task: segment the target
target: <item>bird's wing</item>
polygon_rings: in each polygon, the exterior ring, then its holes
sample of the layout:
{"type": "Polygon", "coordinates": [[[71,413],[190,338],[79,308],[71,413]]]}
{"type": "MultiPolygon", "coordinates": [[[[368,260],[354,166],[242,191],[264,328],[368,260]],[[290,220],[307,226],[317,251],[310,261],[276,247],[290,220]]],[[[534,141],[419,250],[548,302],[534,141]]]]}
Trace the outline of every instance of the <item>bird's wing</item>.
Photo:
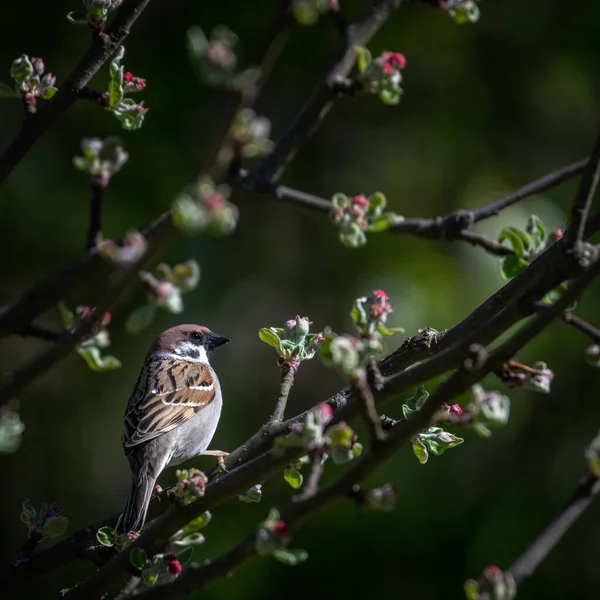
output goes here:
{"type": "Polygon", "coordinates": [[[134,395],[130,398],[125,415],[122,439],[124,448],[126,449],[148,441],[173,429],[187,421],[213,401],[216,394],[215,384],[211,368],[206,364],[176,359],[161,358],[148,364],[140,376],[134,395]]]}

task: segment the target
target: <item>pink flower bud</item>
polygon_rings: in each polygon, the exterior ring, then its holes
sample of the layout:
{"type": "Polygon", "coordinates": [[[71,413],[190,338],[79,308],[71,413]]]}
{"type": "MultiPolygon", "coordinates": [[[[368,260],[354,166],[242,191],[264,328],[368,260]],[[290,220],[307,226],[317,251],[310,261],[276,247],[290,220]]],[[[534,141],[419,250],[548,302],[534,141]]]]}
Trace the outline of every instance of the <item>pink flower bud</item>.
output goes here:
{"type": "Polygon", "coordinates": [[[167,569],[169,573],[173,575],[177,575],[182,572],[183,569],[181,564],[179,560],[176,559],[169,561],[167,569]]]}
{"type": "Polygon", "coordinates": [[[455,415],[460,416],[463,414],[463,410],[459,404],[453,404],[449,406],[449,412],[455,414],[455,415]]]}
{"type": "Polygon", "coordinates": [[[278,520],[273,526],[273,531],[279,534],[286,534],[288,530],[287,531],[287,526],[283,520],[278,520]]]}
{"type": "Polygon", "coordinates": [[[368,207],[369,206],[369,202],[367,198],[363,195],[357,195],[352,197],[352,204],[364,207],[368,207]]]}
{"type": "Polygon", "coordinates": [[[133,74],[130,72],[125,72],[123,76],[123,80],[128,83],[132,81],[133,79],[133,74]]]}
{"type": "Polygon", "coordinates": [[[316,408],[316,412],[318,417],[322,423],[326,423],[330,421],[333,416],[333,410],[329,404],[324,402],[319,404],[316,408]]]}

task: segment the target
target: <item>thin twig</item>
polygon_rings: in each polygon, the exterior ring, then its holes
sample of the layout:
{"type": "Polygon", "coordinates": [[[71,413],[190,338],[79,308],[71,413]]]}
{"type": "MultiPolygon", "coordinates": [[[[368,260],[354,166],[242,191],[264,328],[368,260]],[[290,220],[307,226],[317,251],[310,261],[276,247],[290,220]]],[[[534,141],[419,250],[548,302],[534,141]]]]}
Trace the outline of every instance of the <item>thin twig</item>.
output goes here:
{"type": "Polygon", "coordinates": [[[564,322],[575,327],[590,337],[596,344],[600,344],[600,330],[589,323],[583,319],[574,314],[570,312],[565,312],[563,316],[564,322]]]}
{"type": "Polygon", "coordinates": [[[92,181],[91,188],[90,219],[85,249],[89,250],[95,247],[97,243],[99,235],[101,235],[101,221],[102,203],[105,190],[105,186],[100,185],[96,182],[92,181]]]}
{"type": "Polygon", "coordinates": [[[359,399],[363,413],[367,422],[371,436],[372,445],[375,445],[385,440],[387,436],[382,427],[381,421],[376,408],[373,393],[367,379],[366,371],[362,369],[352,381],[352,388],[354,392],[359,399]]]}
{"type": "Polygon", "coordinates": [[[290,391],[293,385],[295,376],[300,363],[297,358],[292,358],[283,360],[280,367],[281,373],[280,393],[274,410],[266,425],[269,425],[281,422],[284,416],[285,411],[290,391]]]}
{"type": "Polygon", "coordinates": [[[318,485],[324,469],[323,458],[323,453],[322,449],[315,449],[311,454],[310,471],[303,489],[301,493],[293,497],[294,502],[301,502],[315,495],[318,491],[318,485]]]}
{"type": "Polygon", "coordinates": [[[572,206],[571,215],[571,219],[566,231],[565,236],[569,245],[577,254],[581,254],[581,250],[580,246],[583,241],[587,219],[600,177],[600,132],[599,130],[593,151],[583,173],[578,191],[572,206]]]}
{"type": "Polygon", "coordinates": [[[41,102],[35,115],[31,115],[24,121],[20,131],[0,156],[0,187],[19,163],[38,139],[54,122],[57,117],[69,109],[80,98],[80,93],[104,63],[124,41],[129,34],[132,26],[147,6],[151,0],[131,0],[122,5],[114,19],[101,36],[94,36],[92,46],[60,87],[54,98],[49,102],[41,102]]]}

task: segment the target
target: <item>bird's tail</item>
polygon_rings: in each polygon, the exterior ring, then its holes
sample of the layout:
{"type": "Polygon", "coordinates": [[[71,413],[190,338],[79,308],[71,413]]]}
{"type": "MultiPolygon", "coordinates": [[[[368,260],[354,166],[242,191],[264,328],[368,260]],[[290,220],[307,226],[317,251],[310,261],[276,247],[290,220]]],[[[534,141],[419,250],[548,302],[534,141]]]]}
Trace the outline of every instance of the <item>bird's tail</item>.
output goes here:
{"type": "Polygon", "coordinates": [[[129,496],[123,513],[120,517],[116,529],[118,533],[126,533],[132,531],[139,532],[144,525],[151,496],[155,486],[156,478],[146,473],[141,475],[133,480],[129,496]]]}

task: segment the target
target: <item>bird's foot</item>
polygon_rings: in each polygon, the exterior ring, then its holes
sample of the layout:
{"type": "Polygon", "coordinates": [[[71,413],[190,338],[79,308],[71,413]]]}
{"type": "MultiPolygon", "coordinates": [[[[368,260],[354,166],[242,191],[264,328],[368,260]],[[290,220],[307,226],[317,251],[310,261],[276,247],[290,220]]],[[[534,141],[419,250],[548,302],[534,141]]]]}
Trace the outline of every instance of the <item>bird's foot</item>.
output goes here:
{"type": "Polygon", "coordinates": [[[225,465],[225,459],[229,456],[228,452],[217,450],[211,451],[206,451],[202,453],[202,455],[213,456],[217,458],[218,469],[228,473],[228,470],[225,465]]]}

